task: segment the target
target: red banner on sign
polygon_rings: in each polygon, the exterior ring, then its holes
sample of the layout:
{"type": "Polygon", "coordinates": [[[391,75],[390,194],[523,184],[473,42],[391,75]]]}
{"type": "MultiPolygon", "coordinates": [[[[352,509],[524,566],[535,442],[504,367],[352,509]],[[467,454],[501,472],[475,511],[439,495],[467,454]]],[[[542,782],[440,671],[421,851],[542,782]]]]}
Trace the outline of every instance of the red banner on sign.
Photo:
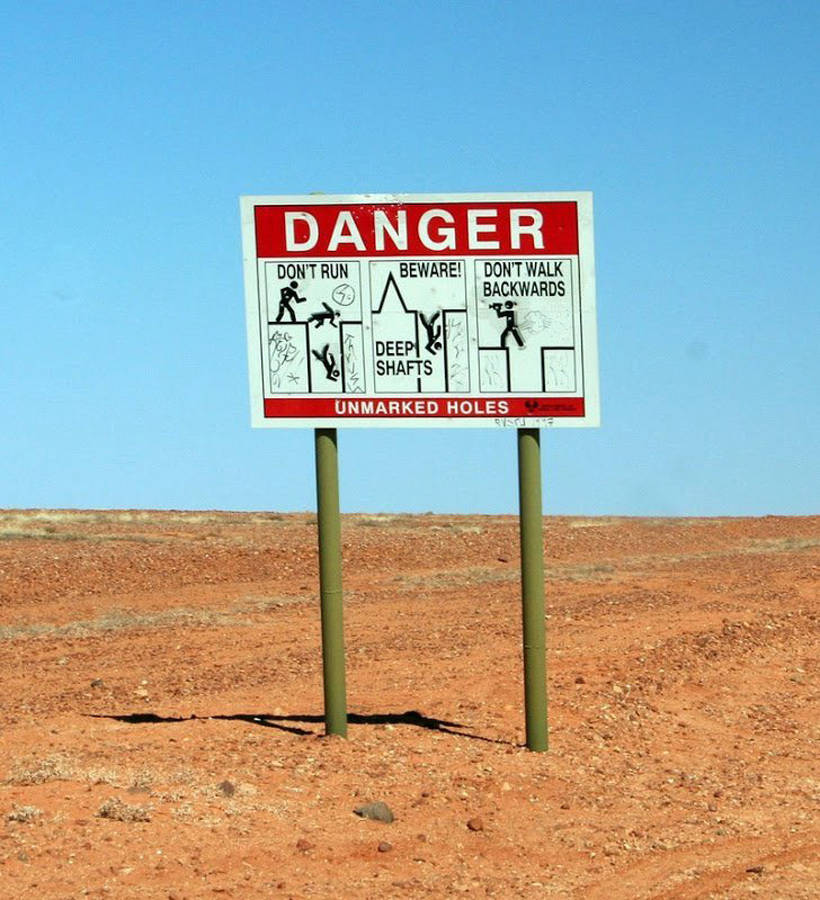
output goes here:
{"type": "Polygon", "coordinates": [[[258,258],[422,256],[527,256],[578,255],[577,203],[573,201],[534,202],[464,202],[423,203],[263,205],[254,207],[258,258]]]}
{"type": "Polygon", "coordinates": [[[409,398],[354,398],[348,396],[336,398],[264,398],[264,417],[269,418],[413,418],[425,419],[446,418],[519,418],[552,417],[583,417],[585,413],[584,398],[505,397],[467,398],[439,397],[409,398]]]}

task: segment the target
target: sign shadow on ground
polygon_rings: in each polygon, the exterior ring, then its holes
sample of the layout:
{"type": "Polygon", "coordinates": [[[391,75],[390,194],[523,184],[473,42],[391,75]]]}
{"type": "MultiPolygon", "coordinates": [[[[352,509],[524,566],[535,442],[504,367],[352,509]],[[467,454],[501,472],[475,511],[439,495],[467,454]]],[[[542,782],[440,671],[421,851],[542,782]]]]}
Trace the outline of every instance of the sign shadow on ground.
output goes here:
{"type": "MultiPolygon", "coordinates": [[[[163,716],[148,712],[124,714],[89,714],[88,717],[113,720],[129,724],[171,724],[200,719],[207,720],[239,721],[264,727],[274,728],[301,736],[318,736],[321,732],[284,723],[324,724],[324,715],[310,714],[277,715],[269,714],[229,714],[177,716],[163,716]]],[[[408,710],[402,713],[378,713],[370,714],[348,713],[347,722],[352,725],[407,725],[489,743],[506,744],[510,742],[461,730],[464,726],[459,723],[426,716],[416,710],[408,710]]]]}

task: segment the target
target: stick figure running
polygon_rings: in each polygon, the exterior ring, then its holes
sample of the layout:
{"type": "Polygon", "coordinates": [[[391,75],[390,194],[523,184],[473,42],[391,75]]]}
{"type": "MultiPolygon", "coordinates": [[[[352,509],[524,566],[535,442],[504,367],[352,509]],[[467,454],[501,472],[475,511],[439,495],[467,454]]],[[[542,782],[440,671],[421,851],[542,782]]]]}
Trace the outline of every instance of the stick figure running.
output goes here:
{"type": "Polygon", "coordinates": [[[306,298],[298,296],[296,289],[298,285],[297,281],[292,281],[280,290],[280,298],[276,320],[277,323],[281,321],[286,310],[288,312],[292,323],[296,322],[296,316],[291,304],[292,302],[301,303],[306,302],[306,298]]]}
{"type": "Polygon", "coordinates": [[[325,312],[315,312],[310,315],[308,319],[308,323],[314,322],[317,329],[327,322],[333,327],[337,327],[336,320],[340,315],[339,311],[334,310],[324,302],[322,302],[325,312]]]}
{"type": "Polygon", "coordinates": [[[436,326],[436,321],[440,315],[440,311],[436,311],[428,321],[423,313],[419,313],[420,318],[427,334],[427,340],[426,349],[434,356],[436,352],[442,345],[439,339],[441,335],[441,325],[436,326]]]}
{"type": "Polygon", "coordinates": [[[337,381],[340,373],[334,356],[329,349],[329,344],[325,344],[322,350],[321,354],[315,350],[311,351],[313,356],[322,363],[325,368],[327,378],[332,381],[337,381]]]}
{"type": "Polygon", "coordinates": [[[505,349],[508,335],[512,335],[519,347],[523,347],[524,343],[517,326],[516,315],[514,308],[516,304],[512,301],[506,301],[502,309],[501,303],[496,303],[490,304],[490,308],[493,309],[498,317],[506,321],[506,325],[500,339],[500,346],[505,349]]]}

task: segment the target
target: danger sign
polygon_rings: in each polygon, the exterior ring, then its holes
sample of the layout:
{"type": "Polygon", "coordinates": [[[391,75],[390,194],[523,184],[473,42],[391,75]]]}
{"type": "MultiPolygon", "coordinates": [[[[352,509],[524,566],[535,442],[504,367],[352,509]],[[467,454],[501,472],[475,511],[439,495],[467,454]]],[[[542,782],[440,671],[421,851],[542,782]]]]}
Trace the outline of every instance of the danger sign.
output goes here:
{"type": "Polygon", "coordinates": [[[241,201],[253,426],[452,426],[535,427],[554,425],[595,426],[599,418],[591,195],[587,193],[550,194],[243,197],[241,201]]]}

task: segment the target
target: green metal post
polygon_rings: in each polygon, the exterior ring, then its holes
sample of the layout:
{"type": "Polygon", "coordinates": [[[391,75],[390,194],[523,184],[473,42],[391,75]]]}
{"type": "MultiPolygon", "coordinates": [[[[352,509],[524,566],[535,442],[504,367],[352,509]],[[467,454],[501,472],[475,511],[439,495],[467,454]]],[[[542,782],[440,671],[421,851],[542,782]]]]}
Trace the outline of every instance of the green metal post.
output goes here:
{"type": "Polygon", "coordinates": [[[543,530],[540,447],[539,429],[519,428],[518,433],[518,449],[522,609],[525,697],[526,739],[527,747],[535,752],[548,750],[546,671],[543,530]]]}
{"type": "Polygon", "coordinates": [[[347,728],[341,553],[341,530],[339,498],[337,436],[336,429],[315,429],[315,445],[317,501],[323,676],[326,733],[347,737],[347,728]]]}

